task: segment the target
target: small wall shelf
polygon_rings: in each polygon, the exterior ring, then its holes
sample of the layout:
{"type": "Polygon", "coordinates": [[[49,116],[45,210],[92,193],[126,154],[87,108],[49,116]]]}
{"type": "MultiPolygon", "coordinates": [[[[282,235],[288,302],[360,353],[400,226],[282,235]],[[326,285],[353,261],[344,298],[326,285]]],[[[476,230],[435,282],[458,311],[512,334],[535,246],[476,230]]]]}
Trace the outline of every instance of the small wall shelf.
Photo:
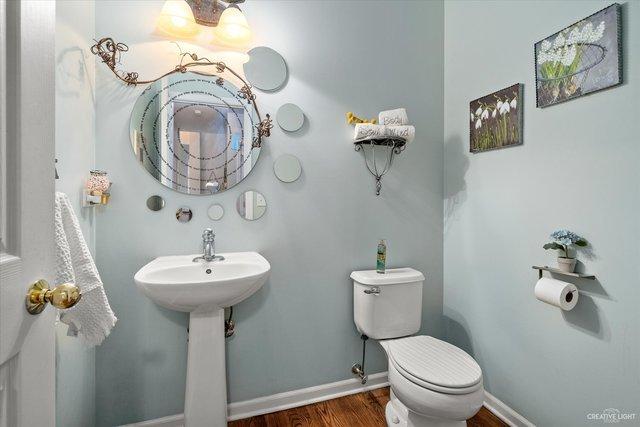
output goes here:
{"type": "Polygon", "coordinates": [[[593,275],[573,272],[573,273],[563,271],[556,268],[545,266],[532,266],[533,269],[537,269],[539,272],[539,278],[542,278],[543,271],[547,271],[555,274],[559,274],[574,277],[592,280],[595,280],[596,277],[593,275]]]}
{"type": "Polygon", "coordinates": [[[406,146],[406,140],[398,138],[381,138],[379,139],[369,139],[354,142],[355,151],[362,151],[364,156],[366,166],[369,171],[374,177],[376,181],[376,196],[379,196],[382,186],[382,178],[388,171],[391,167],[394,157],[402,152],[406,146]],[[382,147],[388,149],[386,154],[383,154],[383,159],[376,160],[376,147],[382,147]],[[368,150],[364,149],[368,146],[368,150]]]}

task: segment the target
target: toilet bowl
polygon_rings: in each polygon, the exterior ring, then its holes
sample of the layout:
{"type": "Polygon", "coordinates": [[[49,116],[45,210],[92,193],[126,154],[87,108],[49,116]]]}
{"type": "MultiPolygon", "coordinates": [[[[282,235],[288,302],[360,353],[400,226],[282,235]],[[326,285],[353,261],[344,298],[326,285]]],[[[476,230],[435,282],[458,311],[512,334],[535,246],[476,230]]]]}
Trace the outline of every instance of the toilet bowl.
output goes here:
{"type": "Polygon", "coordinates": [[[481,408],[484,398],[481,370],[475,361],[465,352],[452,345],[429,336],[414,336],[393,340],[380,341],[388,357],[388,377],[391,388],[391,399],[386,408],[386,419],[389,426],[407,427],[438,426],[465,426],[467,419],[472,417],[481,408]]]}
{"type": "Polygon", "coordinates": [[[391,389],[390,400],[385,409],[385,415],[388,426],[409,427],[439,427],[462,426],[482,407],[484,395],[481,368],[470,355],[453,345],[430,336],[420,335],[412,336],[419,331],[422,311],[422,288],[425,278],[420,272],[410,268],[388,269],[385,274],[378,274],[375,270],[363,271],[354,271],[351,275],[354,287],[354,320],[360,333],[379,341],[388,358],[388,377],[391,389]]]}

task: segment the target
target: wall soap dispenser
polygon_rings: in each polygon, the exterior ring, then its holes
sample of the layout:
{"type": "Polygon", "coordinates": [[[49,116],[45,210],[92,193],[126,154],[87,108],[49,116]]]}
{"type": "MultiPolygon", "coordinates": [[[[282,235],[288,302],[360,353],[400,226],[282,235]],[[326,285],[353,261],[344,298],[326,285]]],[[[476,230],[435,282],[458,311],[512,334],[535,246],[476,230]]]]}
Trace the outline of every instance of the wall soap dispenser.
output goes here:
{"type": "Polygon", "coordinates": [[[385,274],[386,266],[386,252],[387,248],[385,239],[380,239],[377,248],[377,256],[376,269],[378,274],[385,274]]]}

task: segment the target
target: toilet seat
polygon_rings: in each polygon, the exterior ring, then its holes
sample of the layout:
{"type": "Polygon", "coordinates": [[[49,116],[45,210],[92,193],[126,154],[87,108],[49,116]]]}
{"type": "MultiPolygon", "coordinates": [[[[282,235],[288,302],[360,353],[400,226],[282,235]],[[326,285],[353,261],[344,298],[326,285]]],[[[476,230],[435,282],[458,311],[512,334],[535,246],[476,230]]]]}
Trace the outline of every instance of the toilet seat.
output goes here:
{"type": "Polygon", "coordinates": [[[472,393],[482,387],[482,371],[476,361],[464,351],[453,345],[429,336],[413,336],[397,339],[381,341],[387,353],[390,362],[402,377],[419,386],[436,392],[459,395],[472,393]]]}

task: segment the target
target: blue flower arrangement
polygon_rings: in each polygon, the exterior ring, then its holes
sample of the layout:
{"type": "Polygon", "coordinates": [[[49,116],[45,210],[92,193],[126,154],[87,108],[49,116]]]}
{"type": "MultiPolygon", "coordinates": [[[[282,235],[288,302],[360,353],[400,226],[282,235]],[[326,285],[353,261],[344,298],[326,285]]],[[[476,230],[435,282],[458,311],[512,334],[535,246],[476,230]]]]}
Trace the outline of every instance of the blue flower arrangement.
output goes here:
{"type": "Polygon", "coordinates": [[[580,236],[568,230],[564,229],[560,229],[553,232],[550,236],[552,242],[547,243],[542,247],[546,250],[552,249],[557,250],[561,250],[564,252],[564,256],[561,258],[570,258],[568,252],[568,248],[572,245],[583,247],[587,246],[588,242],[580,236]]]}

